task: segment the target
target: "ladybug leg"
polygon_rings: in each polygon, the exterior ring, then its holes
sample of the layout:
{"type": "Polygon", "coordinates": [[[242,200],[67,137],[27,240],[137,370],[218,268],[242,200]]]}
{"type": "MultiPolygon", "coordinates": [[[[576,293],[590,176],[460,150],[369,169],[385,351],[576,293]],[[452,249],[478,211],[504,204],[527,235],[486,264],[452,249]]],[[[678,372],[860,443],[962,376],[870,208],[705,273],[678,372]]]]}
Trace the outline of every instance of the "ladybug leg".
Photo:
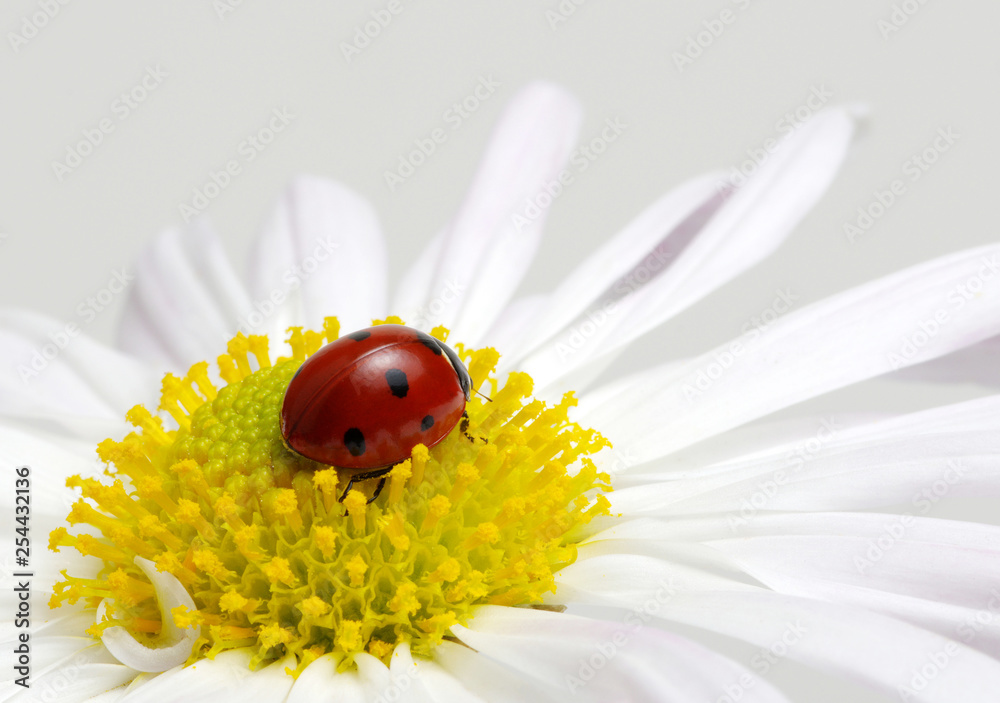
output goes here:
{"type": "Polygon", "coordinates": [[[386,480],[384,475],[380,480],[371,498],[367,502],[367,504],[370,504],[376,500],[385,486],[386,480]]]}
{"type": "Polygon", "coordinates": [[[349,481],[347,486],[341,496],[338,502],[342,502],[346,497],[348,493],[352,488],[355,481],[355,478],[352,477],[349,481]]]}
{"type": "Polygon", "coordinates": [[[350,477],[348,484],[339,500],[342,502],[352,488],[355,482],[378,478],[382,478],[376,490],[374,495],[367,503],[371,503],[379,494],[385,482],[384,478],[390,471],[394,467],[391,466],[356,474],[350,477]]]}
{"type": "Polygon", "coordinates": [[[469,426],[469,418],[467,412],[463,411],[460,427],[461,432],[466,436],[469,441],[475,443],[477,442],[486,443],[487,439],[480,437],[475,437],[469,434],[468,430],[469,426]]]}

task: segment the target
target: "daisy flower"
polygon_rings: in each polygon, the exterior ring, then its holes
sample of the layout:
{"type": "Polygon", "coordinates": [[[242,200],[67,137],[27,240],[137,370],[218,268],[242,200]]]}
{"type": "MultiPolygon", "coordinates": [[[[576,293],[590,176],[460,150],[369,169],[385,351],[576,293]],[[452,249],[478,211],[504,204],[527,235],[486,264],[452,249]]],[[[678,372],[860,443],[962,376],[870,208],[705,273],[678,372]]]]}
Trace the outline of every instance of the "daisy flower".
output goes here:
{"type": "Polygon", "coordinates": [[[716,349],[596,386],[601,374],[627,346],[775,251],[828,186],[849,148],[855,120],[847,108],[827,109],[786,137],[749,179],[714,172],[685,183],[658,200],[547,294],[515,297],[572,154],[580,118],[576,100],[557,87],[537,83],[521,91],[504,113],[459,212],[387,295],[385,250],[372,209],[343,186],[313,178],[298,179],[279,203],[255,246],[244,286],[205,224],[161,235],[139,260],[115,350],[34,313],[5,311],[0,324],[0,449],[11,485],[2,494],[5,515],[24,516],[30,558],[16,564],[17,534],[4,530],[3,701],[121,701],[785,701],[765,675],[785,658],[909,701],[992,701],[1000,687],[1000,531],[994,526],[925,517],[926,507],[942,496],[998,494],[1000,399],[994,396],[905,415],[767,419],[775,412],[843,387],[972,348],[1000,331],[1000,246],[961,252],[911,268],[777,318],[716,349]],[[409,323],[453,347],[480,393],[467,402],[468,421],[393,468],[377,500],[369,483],[346,492],[346,472],[299,457],[282,440],[278,420],[284,391],[300,365],[325,344],[374,323],[409,323]],[[751,655],[738,661],[677,633],[678,625],[750,643],[751,655]],[[30,495],[30,511],[18,509],[18,495],[30,495]]]}

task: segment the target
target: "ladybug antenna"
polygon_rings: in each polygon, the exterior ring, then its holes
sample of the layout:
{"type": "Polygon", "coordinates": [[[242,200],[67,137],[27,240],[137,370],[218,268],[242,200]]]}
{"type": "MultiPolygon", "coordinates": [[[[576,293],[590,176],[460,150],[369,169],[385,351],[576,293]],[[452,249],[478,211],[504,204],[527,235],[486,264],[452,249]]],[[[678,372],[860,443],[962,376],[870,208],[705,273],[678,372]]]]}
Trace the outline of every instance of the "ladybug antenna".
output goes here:
{"type": "Polygon", "coordinates": [[[477,389],[473,388],[474,392],[484,398],[489,402],[492,402],[492,398],[489,397],[484,394],[477,389]]]}

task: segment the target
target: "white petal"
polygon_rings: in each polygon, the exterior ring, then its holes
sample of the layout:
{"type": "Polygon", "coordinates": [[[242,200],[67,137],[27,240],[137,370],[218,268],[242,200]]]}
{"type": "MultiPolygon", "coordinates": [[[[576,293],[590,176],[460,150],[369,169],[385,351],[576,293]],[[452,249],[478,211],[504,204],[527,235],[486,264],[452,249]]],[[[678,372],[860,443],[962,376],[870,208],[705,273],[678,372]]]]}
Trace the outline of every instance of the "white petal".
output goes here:
{"type": "MultiPolygon", "coordinates": [[[[75,491],[65,488],[66,478],[78,474],[90,476],[100,473],[104,469],[104,465],[97,456],[94,446],[85,440],[72,439],[51,433],[25,430],[0,424],[0,461],[11,467],[28,467],[28,478],[31,483],[31,508],[32,520],[38,518],[63,520],[75,500],[75,491]]],[[[16,496],[13,490],[0,495],[0,506],[12,514],[16,501],[16,496]]]]}
{"type": "Polygon", "coordinates": [[[247,319],[251,326],[284,339],[285,328],[292,325],[302,325],[321,330],[324,316],[338,316],[342,330],[349,331],[369,326],[372,319],[384,316],[386,300],[386,252],[377,217],[369,203],[356,193],[336,182],[313,177],[299,177],[291,185],[276,206],[257,241],[251,257],[249,281],[255,306],[260,318],[247,319]]]}
{"type": "MultiPolygon", "coordinates": [[[[697,445],[649,463],[623,462],[628,471],[619,475],[618,485],[683,480],[686,491],[703,479],[720,485],[766,471],[767,467],[797,474],[811,465],[815,459],[831,458],[867,447],[879,447],[935,435],[938,442],[946,441],[944,437],[979,432],[987,432],[1000,428],[1000,396],[992,396],[902,415],[844,414],[788,419],[773,423],[758,422],[729,431],[719,441],[697,445]]],[[[896,478],[906,482],[908,473],[901,470],[896,478]]],[[[589,393],[581,404],[590,404],[591,397],[589,393]]],[[[973,453],[955,448],[958,454],[973,453]]]]}
{"type": "Polygon", "coordinates": [[[86,699],[86,703],[117,703],[122,700],[127,693],[127,685],[123,685],[113,689],[86,699]]]}
{"type": "MultiPolygon", "coordinates": [[[[83,651],[89,648],[98,646],[93,638],[88,636],[81,636],[82,628],[77,635],[61,636],[39,636],[32,628],[30,641],[31,671],[33,677],[38,677],[56,668],[65,667],[72,664],[89,663],[93,661],[93,656],[83,651]]],[[[0,661],[4,666],[5,675],[11,671],[16,658],[15,650],[19,645],[18,636],[23,629],[14,632],[12,637],[3,641],[3,651],[0,655],[0,661]]],[[[109,657],[104,659],[105,663],[116,663],[109,657]]]]}
{"type": "Polygon", "coordinates": [[[294,670],[296,664],[294,656],[288,655],[283,659],[275,662],[257,671],[249,672],[251,677],[248,681],[248,685],[241,690],[232,691],[229,698],[234,703],[274,703],[278,701],[285,701],[294,683],[294,678],[285,670],[290,669],[294,670]]]}
{"type": "MultiPolygon", "coordinates": [[[[32,637],[72,638],[79,636],[84,630],[93,624],[93,610],[84,610],[81,605],[72,606],[68,605],[56,610],[49,610],[32,622],[32,637]]],[[[4,633],[1,640],[5,645],[15,641],[19,633],[12,620],[8,620],[1,623],[5,626],[11,626],[4,633]]],[[[4,586],[10,585],[9,580],[4,586]]]]}
{"type": "Polygon", "coordinates": [[[358,671],[336,672],[336,660],[330,655],[323,655],[307,666],[295,681],[285,703],[364,703],[367,699],[363,680],[358,671]]]}
{"type": "MultiPolygon", "coordinates": [[[[675,196],[668,196],[647,211],[621,237],[646,240],[657,233],[668,236],[631,271],[606,288],[597,286],[600,296],[561,333],[519,365],[543,383],[567,375],[608,354],[623,350],[628,343],[685,309],[771,254],[783,241],[827,189],[844,158],[854,130],[854,120],[845,108],[824,110],[782,141],[752,177],[726,199],[728,180],[709,177],[687,184],[675,196]],[[664,269],[666,253],[677,257],[664,269]]],[[[559,386],[580,387],[579,381],[564,379],[559,386]]],[[[599,260],[584,265],[597,267],[599,260]]],[[[582,279],[573,289],[582,288],[582,279]]]]}
{"type": "Polygon", "coordinates": [[[420,671],[410,655],[408,645],[401,645],[395,649],[390,661],[391,668],[387,668],[381,661],[366,653],[356,655],[355,660],[360,678],[366,691],[366,700],[377,701],[398,701],[408,703],[433,703],[433,699],[420,678],[420,671]]]}
{"type": "MultiPolygon", "coordinates": [[[[810,534],[821,535],[835,533],[852,523],[856,526],[847,531],[857,531],[857,524],[868,525],[871,530],[881,530],[887,519],[895,519],[900,516],[869,513],[806,513],[802,514],[760,515],[737,530],[733,529],[726,514],[665,519],[641,518],[618,523],[590,537],[587,546],[600,544],[603,539],[613,543],[607,548],[612,554],[634,551],[635,545],[646,544],[662,547],[666,543],[710,542],[740,536],[758,536],[796,534],[806,535],[810,534]]],[[[969,547],[977,549],[990,549],[996,544],[993,532],[974,529],[978,527],[998,528],[968,522],[944,520],[924,521],[911,524],[910,538],[933,542],[936,536],[945,540],[962,541],[969,547]]]]}
{"type": "MultiPolygon", "coordinates": [[[[193,647],[200,635],[201,628],[197,625],[182,629],[175,624],[171,610],[181,604],[191,611],[197,609],[193,600],[179,580],[170,573],[158,571],[153,562],[137,556],[133,561],[145,573],[154,587],[162,622],[162,631],[156,647],[149,647],[135,639],[125,628],[117,626],[107,628],[102,634],[101,640],[110,653],[121,662],[139,671],[148,672],[163,672],[181,664],[189,658],[193,647]]],[[[96,620],[101,623],[105,618],[106,599],[98,605],[96,620]]]]}
{"type": "Polygon", "coordinates": [[[762,591],[685,593],[657,598],[658,584],[647,582],[645,590],[637,588],[624,597],[597,578],[592,581],[569,588],[561,596],[576,602],[615,606],[639,611],[643,616],[688,624],[753,643],[776,660],[786,657],[834,674],[847,675],[889,695],[901,695],[900,688],[906,686],[907,700],[929,703],[988,703],[995,700],[995,692],[1000,685],[1000,663],[967,646],[951,639],[861,608],[762,591]],[[934,672],[921,682],[921,671],[934,672]]]}
{"type": "Polygon", "coordinates": [[[433,322],[448,325],[457,338],[472,344],[486,332],[508,301],[525,274],[537,247],[545,214],[522,223],[515,218],[527,199],[536,196],[545,183],[557,178],[576,140],[582,113],[578,102],[562,88],[546,83],[533,83],[520,91],[509,103],[498,123],[465,199],[455,218],[446,229],[439,261],[421,304],[429,309],[433,322]]]}
{"type": "Polygon", "coordinates": [[[202,659],[189,666],[183,667],[179,666],[150,679],[142,685],[134,688],[122,699],[122,703],[160,703],[164,701],[210,701],[214,703],[269,703],[284,701],[294,681],[284,670],[288,666],[294,667],[294,661],[289,658],[276,662],[259,671],[250,671],[249,664],[252,655],[246,650],[232,650],[220,654],[213,659],[202,659]]]}
{"type": "MultiPolygon", "coordinates": [[[[78,490],[65,487],[66,478],[72,474],[95,475],[103,468],[91,446],[73,447],[79,443],[61,439],[57,441],[37,433],[29,433],[0,425],[0,464],[11,467],[26,466],[25,459],[30,457],[28,478],[31,483],[31,529],[37,541],[32,561],[33,591],[39,594],[51,594],[54,582],[62,579],[58,572],[65,569],[79,576],[94,575],[101,562],[86,558],[75,550],[65,549],[58,554],[46,550],[47,535],[55,528],[66,525],[66,517],[78,496],[78,490]]],[[[13,563],[15,534],[12,529],[5,534],[0,533],[1,560],[5,577],[17,570],[13,563]]],[[[0,514],[15,515],[16,494],[12,490],[0,495],[0,514]]],[[[35,607],[41,618],[44,605],[43,598],[35,607]]]]}
{"type": "MultiPolygon", "coordinates": [[[[675,258],[703,228],[707,220],[719,210],[730,191],[724,172],[714,172],[689,181],[675,188],[648,207],[617,234],[589,255],[551,294],[546,308],[528,331],[530,341],[524,348],[523,353],[534,351],[559,333],[563,333],[562,342],[573,330],[568,328],[575,323],[577,328],[589,314],[603,326],[610,306],[612,314],[617,314],[617,301],[630,294],[635,295],[653,279],[664,274],[674,263],[675,258]]],[[[507,361],[511,363],[521,360],[523,354],[507,361]]]]}
{"type": "Polygon", "coordinates": [[[161,369],[184,371],[194,362],[214,358],[225,350],[225,344],[239,326],[241,317],[250,311],[250,298],[237,277],[216,235],[203,219],[188,228],[166,230],[144,249],[136,263],[135,280],[129,288],[126,307],[118,335],[118,343],[121,348],[161,369]]]}
{"type": "MultiPolygon", "coordinates": [[[[80,650],[43,672],[32,671],[30,689],[17,688],[18,693],[11,698],[5,699],[5,703],[24,703],[42,701],[59,701],[63,703],[75,703],[88,700],[92,697],[118,687],[134,678],[137,672],[121,664],[113,663],[106,650],[97,644],[80,650]]],[[[36,647],[44,646],[44,641],[35,642],[36,647]]]]}
{"type": "Polygon", "coordinates": [[[990,589],[1000,586],[1000,528],[990,525],[903,515],[868,513],[813,513],[815,514],[766,516],[751,522],[738,538],[728,534],[707,542],[742,565],[753,563],[763,571],[787,569],[791,573],[811,573],[820,578],[834,579],[921,598],[977,608],[990,598],[990,589]],[[877,549],[867,556],[870,541],[875,542],[877,549]],[[855,556],[873,563],[860,565],[854,561],[855,556]],[[805,556],[810,545],[816,548],[811,556],[805,556]]]}
{"type": "Polygon", "coordinates": [[[336,673],[336,660],[330,655],[323,655],[307,666],[295,681],[284,703],[364,703],[367,699],[364,685],[360,674],[356,671],[336,673]]]}
{"type": "Polygon", "coordinates": [[[480,340],[479,345],[496,348],[504,359],[515,354],[522,347],[524,342],[528,339],[527,335],[531,322],[546,308],[548,296],[537,294],[522,297],[515,300],[505,308],[486,335],[480,340]]]}
{"type": "MultiPolygon", "coordinates": [[[[975,449],[963,449],[961,444],[963,436],[994,431],[1000,427],[1000,396],[992,396],[913,413],[892,416],[864,415],[830,415],[822,417],[805,417],[773,423],[754,423],[725,433],[725,441],[700,444],[630,470],[623,476],[638,483],[685,480],[685,485],[693,485],[702,479],[719,481],[718,485],[762,472],[768,467],[808,478],[814,460],[833,462],[869,447],[891,468],[886,448],[912,441],[932,441],[955,452],[953,458],[977,453],[975,449]],[[761,442],[740,441],[756,437],[760,437],[761,442]]],[[[892,478],[891,485],[924,487],[918,475],[912,481],[908,469],[902,468],[892,478]]],[[[872,507],[885,504],[876,495],[874,500],[840,507],[872,507]]],[[[807,491],[789,491],[797,497],[810,499],[807,491]]],[[[942,472],[949,467],[944,461],[939,467],[942,472]]]]}
{"type": "Polygon", "coordinates": [[[552,695],[548,689],[538,682],[522,676],[515,670],[500,662],[482,655],[467,646],[445,641],[437,646],[434,654],[436,663],[481,700],[491,703],[522,703],[526,701],[541,703],[555,703],[566,700],[564,695],[552,695]]]}
{"type": "MultiPolygon", "coordinates": [[[[591,542],[581,549],[580,558],[573,564],[561,570],[557,577],[560,588],[599,579],[605,586],[623,594],[646,590],[649,582],[658,583],[672,592],[697,593],[706,591],[729,590],[737,591],[754,590],[757,586],[740,582],[725,575],[712,573],[708,568],[700,568],[708,565],[702,555],[692,552],[690,545],[657,544],[652,546],[650,555],[631,553],[614,553],[627,548],[624,543],[617,542],[609,544],[611,553],[606,553],[605,545],[598,542],[591,542]],[[702,562],[696,566],[680,563],[683,561],[702,562]],[[663,554],[668,558],[658,558],[663,554]]],[[[556,601],[563,602],[561,590],[556,601]]]]}
{"type": "Polygon", "coordinates": [[[417,667],[417,677],[430,699],[439,703],[450,703],[454,702],[469,703],[483,703],[487,700],[496,700],[483,698],[475,694],[458,679],[445,669],[438,662],[419,659],[414,661],[417,667]]]}
{"type": "Polygon", "coordinates": [[[735,519],[731,516],[665,520],[643,519],[627,521],[596,535],[582,547],[578,562],[559,573],[560,595],[600,582],[602,592],[616,591],[618,597],[633,601],[649,595],[649,580],[656,580],[673,595],[731,589],[678,581],[671,573],[679,559],[694,555],[709,563],[697,549],[710,549],[755,580],[780,592],[860,606],[917,624],[993,655],[1000,640],[1000,574],[997,570],[1000,528],[987,525],[895,515],[836,513],[817,513],[800,515],[761,515],[735,519]],[[654,559],[628,558],[631,553],[667,559],[658,565],[654,559]]]}
{"type": "Polygon", "coordinates": [[[91,450],[104,439],[111,437],[123,437],[135,428],[125,420],[124,413],[118,416],[94,417],[56,412],[11,415],[0,413],[0,424],[33,433],[45,434],[58,433],[65,438],[77,438],[87,442],[91,450]]]}
{"type": "Polygon", "coordinates": [[[1000,366],[995,362],[1000,355],[1000,336],[993,336],[977,344],[931,361],[901,370],[887,378],[899,380],[931,381],[945,383],[976,383],[995,388],[1000,386],[1000,366]]]}
{"type": "Polygon", "coordinates": [[[445,239],[445,232],[438,232],[396,283],[396,292],[389,313],[400,316],[408,325],[427,331],[434,327],[433,316],[427,304],[429,291],[445,239]]]}
{"type": "Polygon", "coordinates": [[[675,515],[730,511],[737,515],[786,510],[850,510],[889,506],[904,503],[924,512],[943,497],[1000,497],[1000,437],[994,432],[964,432],[858,442],[852,446],[824,449],[818,441],[813,449],[789,450],[765,458],[739,464],[705,468],[700,478],[685,478],[623,488],[609,496],[613,511],[628,515],[648,514],[675,515]]]}
{"type": "Polygon", "coordinates": [[[993,258],[1000,260],[1000,247],[994,246],[966,251],[928,262],[846,292],[779,319],[763,333],[751,334],[692,360],[683,366],[650,371],[644,384],[620,393],[600,406],[581,413],[585,422],[649,461],[794,404],[844,386],[953,351],[986,338],[1000,326],[1000,278],[992,278],[993,258]],[[957,303],[955,295],[972,280],[979,280],[985,290],[977,297],[957,303]],[[921,325],[935,331],[931,336],[922,331],[921,325]]]}
{"type": "Polygon", "coordinates": [[[134,404],[156,398],[159,387],[159,375],[134,359],[95,341],[82,332],[80,323],[66,324],[31,312],[8,309],[0,312],[0,392],[0,414],[15,416],[90,416],[106,420],[120,418],[134,404]]]}
{"type": "Polygon", "coordinates": [[[728,431],[714,442],[704,442],[644,464],[624,447],[613,449],[607,457],[607,450],[597,456],[601,459],[602,470],[611,470],[615,475],[615,491],[636,486],[662,482],[696,481],[769,460],[790,462],[797,457],[813,457],[822,442],[817,440],[817,431],[828,424],[838,428],[838,433],[845,433],[852,427],[881,420],[884,416],[868,414],[837,414],[820,418],[805,416],[755,422],[728,431]]]}
{"type": "Polygon", "coordinates": [[[355,663],[367,693],[367,698],[372,699],[389,689],[391,685],[391,680],[389,670],[381,661],[366,653],[361,653],[355,656],[355,663]]]}
{"type": "MultiPolygon", "coordinates": [[[[550,693],[565,700],[604,701],[612,700],[676,702],[714,701],[725,695],[725,686],[739,683],[741,677],[751,675],[743,667],[692,642],[655,628],[643,627],[641,623],[613,623],[574,616],[526,609],[485,606],[478,610],[468,627],[453,626],[453,633],[482,655],[496,659],[547,688],[550,693]]],[[[754,685],[746,687],[744,701],[783,701],[787,700],[764,680],[754,677],[754,685]]]]}
{"type": "Polygon", "coordinates": [[[390,660],[389,677],[373,700],[396,701],[405,701],[409,703],[435,703],[439,701],[466,701],[471,698],[461,685],[449,675],[426,660],[414,661],[407,643],[402,643],[394,650],[390,660]]]}
{"type": "Polygon", "coordinates": [[[797,534],[800,523],[816,530],[819,520],[798,522],[793,518],[785,522],[786,533],[715,541],[709,544],[727,555],[747,573],[778,592],[856,605],[905,620],[964,642],[995,657],[1000,650],[1000,530],[992,526],[893,515],[833,515],[828,517],[828,534],[797,534]]]}

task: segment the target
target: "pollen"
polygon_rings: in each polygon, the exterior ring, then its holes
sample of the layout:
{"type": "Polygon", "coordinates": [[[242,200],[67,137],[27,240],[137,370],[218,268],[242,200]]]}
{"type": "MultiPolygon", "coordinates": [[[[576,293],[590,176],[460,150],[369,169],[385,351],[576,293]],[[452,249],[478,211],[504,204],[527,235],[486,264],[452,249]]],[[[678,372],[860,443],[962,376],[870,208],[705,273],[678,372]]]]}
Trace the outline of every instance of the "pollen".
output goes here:
{"type": "MultiPolygon", "coordinates": [[[[529,605],[555,591],[555,574],[576,559],[576,544],[587,535],[586,524],[609,511],[610,480],[589,457],[609,445],[598,433],[569,421],[573,394],[552,405],[533,399],[531,377],[516,371],[503,380],[496,377],[497,352],[454,345],[477,387],[492,398],[475,396],[467,405],[468,420],[431,449],[420,445],[388,474],[386,488],[370,503],[376,481],[358,482],[342,497],[351,472],[311,461],[288,449],[280,433],[280,411],[285,390],[303,360],[340,334],[337,319],[328,317],[321,332],[290,328],[291,357],[271,358],[267,337],[237,335],[217,361],[219,385],[204,362],[194,365],[183,378],[169,375],[164,379],[158,414],[138,405],[125,416],[136,429],[120,440],[104,440],[97,453],[107,466],[104,477],[71,477],[66,484],[82,491],[65,522],[50,534],[50,549],[72,548],[100,564],[97,578],[81,578],[64,572],[51,604],[82,602],[93,609],[105,600],[104,619],[87,631],[97,638],[112,625],[125,628],[139,643],[155,646],[167,616],[179,627],[202,625],[187,663],[231,649],[249,647],[255,669],[293,654],[296,674],[318,657],[329,652],[339,671],[353,668],[355,656],[365,651],[387,663],[397,644],[408,643],[414,656],[429,657],[454,624],[468,624],[480,605],[529,605]],[[192,598],[196,609],[179,607],[162,614],[153,585],[134,560],[139,555],[176,578],[192,598]]],[[[448,331],[438,327],[431,333],[444,341],[448,331]]]]}

